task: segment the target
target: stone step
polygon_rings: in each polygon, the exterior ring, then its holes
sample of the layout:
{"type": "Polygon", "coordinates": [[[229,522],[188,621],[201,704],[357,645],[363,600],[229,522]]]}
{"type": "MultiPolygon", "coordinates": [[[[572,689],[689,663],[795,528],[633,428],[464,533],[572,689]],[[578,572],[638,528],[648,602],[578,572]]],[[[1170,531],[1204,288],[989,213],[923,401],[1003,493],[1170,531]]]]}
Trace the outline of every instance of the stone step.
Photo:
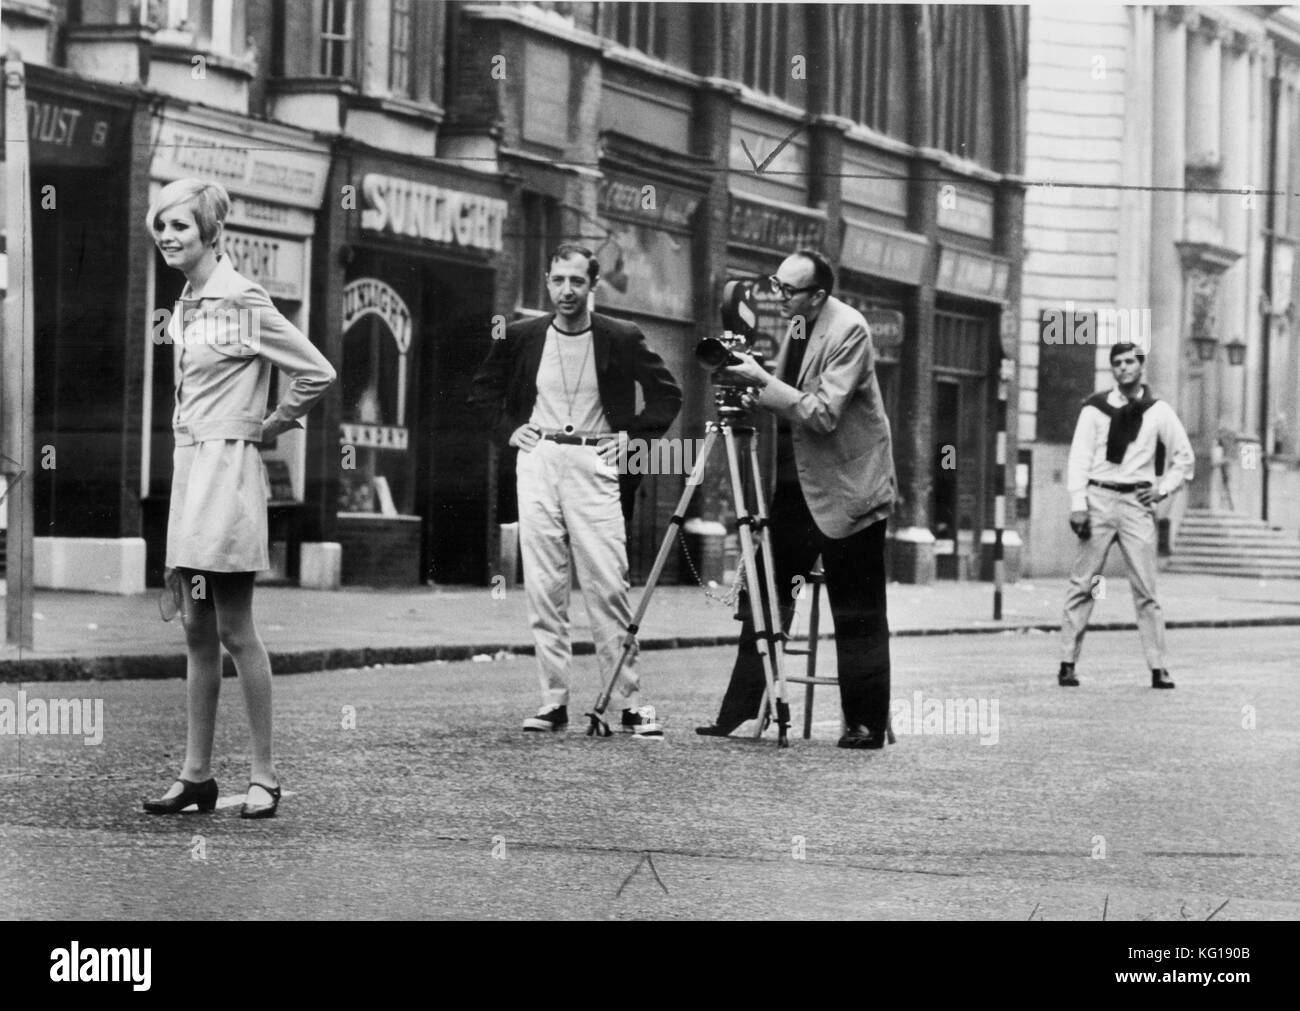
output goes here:
{"type": "Polygon", "coordinates": [[[1300,542],[1283,540],[1253,540],[1217,538],[1198,535],[1187,536],[1180,534],[1176,542],[1176,550],[1180,552],[1192,548],[1201,548],[1209,551],[1262,553],[1275,552],[1285,555],[1300,553],[1300,542]]]}
{"type": "Polygon", "coordinates": [[[1172,556],[1169,565],[1204,565],[1209,568],[1228,569],[1250,568],[1255,569],[1295,569],[1300,573],[1300,559],[1254,559],[1250,557],[1213,555],[1181,554],[1172,556]]]}
{"type": "Polygon", "coordinates": [[[1277,541],[1287,543],[1300,543],[1300,540],[1289,536],[1283,531],[1275,530],[1261,530],[1235,531],[1216,528],[1183,525],[1179,527],[1178,534],[1180,539],[1186,536],[1201,536],[1224,540],[1238,539],[1244,541],[1277,541]]]}
{"type": "Polygon", "coordinates": [[[1232,576],[1265,580],[1274,579],[1300,579],[1300,568],[1288,570],[1263,570],[1249,567],[1229,570],[1205,566],[1171,564],[1162,571],[1178,574],[1213,575],[1222,576],[1232,576]]]}

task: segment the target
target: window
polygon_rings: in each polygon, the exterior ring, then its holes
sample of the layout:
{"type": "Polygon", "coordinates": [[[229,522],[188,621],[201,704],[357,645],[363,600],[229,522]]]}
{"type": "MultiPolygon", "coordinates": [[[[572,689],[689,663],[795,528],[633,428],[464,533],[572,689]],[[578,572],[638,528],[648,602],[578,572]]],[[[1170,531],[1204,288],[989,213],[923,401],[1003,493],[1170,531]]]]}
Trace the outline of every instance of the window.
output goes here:
{"type": "Polygon", "coordinates": [[[546,259],[552,249],[561,242],[558,201],[538,193],[524,192],[522,196],[523,212],[523,233],[520,239],[522,251],[522,271],[520,291],[520,303],[524,308],[546,310],[551,308],[544,280],[544,274],[548,266],[546,259]]]}
{"type": "Polygon", "coordinates": [[[155,42],[185,46],[199,50],[243,58],[248,49],[246,26],[246,0],[166,0],[155,8],[154,15],[158,20],[155,42]]]}
{"type": "Polygon", "coordinates": [[[606,2],[601,5],[601,34],[627,47],[687,69],[691,67],[691,36],[692,20],[699,9],[693,4],[655,2],[606,2]]]}
{"type": "Polygon", "coordinates": [[[994,119],[995,99],[992,74],[992,38],[988,29],[990,16],[997,16],[996,8],[937,6],[933,10],[934,63],[936,71],[934,113],[934,136],[939,147],[953,154],[988,165],[994,162],[994,119]]]}
{"type": "Polygon", "coordinates": [[[797,6],[789,7],[783,4],[752,4],[736,5],[735,12],[739,22],[741,56],[740,81],[752,88],[802,107],[806,101],[805,73],[795,76],[795,57],[807,58],[803,20],[805,12],[797,6]]]}
{"type": "Polygon", "coordinates": [[[352,76],[353,26],[353,0],[320,0],[320,42],[318,72],[321,76],[348,78],[352,76]]]}
{"type": "Polygon", "coordinates": [[[389,88],[393,94],[405,97],[412,97],[411,49],[412,39],[412,0],[391,0],[391,24],[389,78],[389,88]]]}
{"type": "Polygon", "coordinates": [[[911,101],[910,89],[912,44],[904,19],[910,16],[908,9],[899,6],[848,4],[835,6],[832,15],[837,58],[833,82],[835,110],[838,114],[886,134],[906,139],[911,101]]]}

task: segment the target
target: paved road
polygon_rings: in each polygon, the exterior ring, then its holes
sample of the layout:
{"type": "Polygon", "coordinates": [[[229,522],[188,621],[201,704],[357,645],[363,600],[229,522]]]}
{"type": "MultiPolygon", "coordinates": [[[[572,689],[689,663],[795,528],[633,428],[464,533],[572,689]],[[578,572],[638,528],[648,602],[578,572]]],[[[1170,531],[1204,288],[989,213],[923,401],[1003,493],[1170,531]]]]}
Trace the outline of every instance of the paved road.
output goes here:
{"type": "MultiPolygon", "coordinates": [[[[235,683],[226,681],[216,746],[224,806],[214,814],[153,819],[137,812],[140,796],[164,788],[179,763],[184,732],[182,683],[132,681],[27,685],[28,697],[91,696],[105,701],[105,737],[98,747],[65,737],[0,737],[0,916],[31,918],[795,917],[1081,919],[1300,918],[1300,786],[1295,667],[1300,629],[1185,630],[1171,635],[1174,693],[1148,689],[1133,632],[1094,634],[1087,643],[1077,690],[1056,688],[1053,639],[1042,634],[896,639],[895,703],[973,698],[986,719],[971,732],[904,734],[885,752],[839,752],[833,694],[822,694],[813,740],[779,752],[773,744],[697,738],[689,727],[712,716],[731,655],[722,649],[645,654],[645,674],[670,722],[662,742],[521,734],[517,722],[536,705],[529,658],[288,676],[276,679],[280,767],[288,795],[275,822],[242,823],[235,807],[246,773],[242,704],[235,683]],[[355,729],[343,728],[347,706],[355,708],[355,729]]],[[[596,690],[591,658],[581,658],[580,712],[596,690]]],[[[18,685],[2,685],[0,699],[15,699],[18,685]]]]}

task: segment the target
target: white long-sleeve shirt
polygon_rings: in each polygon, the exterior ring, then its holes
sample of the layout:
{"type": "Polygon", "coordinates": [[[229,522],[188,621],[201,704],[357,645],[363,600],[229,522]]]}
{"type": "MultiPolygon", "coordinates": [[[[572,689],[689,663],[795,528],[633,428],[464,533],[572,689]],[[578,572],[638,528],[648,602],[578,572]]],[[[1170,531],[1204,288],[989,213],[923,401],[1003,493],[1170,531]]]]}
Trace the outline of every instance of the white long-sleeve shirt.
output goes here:
{"type": "MultiPolygon", "coordinates": [[[[1086,491],[1089,480],[1120,484],[1151,483],[1162,496],[1171,494],[1193,475],[1195,457],[1183,425],[1167,402],[1159,400],[1144,412],[1139,433],[1127,447],[1122,462],[1117,464],[1107,461],[1106,454],[1111,418],[1093,405],[1084,405],[1078,419],[1068,459],[1067,482],[1072,511],[1087,511],[1086,491]],[[1157,441],[1163,441],[1166,450],[1165,473],[1158,478],[1154,470],[1157,441]]],[[[1123,407],[1127,399],[1117,387],[1107,395],[1107,402],[1115,408],[1123,407]]]]}

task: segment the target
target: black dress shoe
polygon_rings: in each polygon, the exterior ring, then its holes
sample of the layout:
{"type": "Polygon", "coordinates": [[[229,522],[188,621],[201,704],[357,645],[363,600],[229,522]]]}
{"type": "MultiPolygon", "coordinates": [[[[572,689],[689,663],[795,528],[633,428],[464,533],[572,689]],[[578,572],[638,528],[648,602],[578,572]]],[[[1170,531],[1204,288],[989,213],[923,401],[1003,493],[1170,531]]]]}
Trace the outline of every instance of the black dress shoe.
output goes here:
{"type": "Polygon", "coordinates": [[[1072,663],[1062,662],[1058,674],[1058,685],[1072,687],[1079,686],[1079,682],[1075,674],[1075,665],[1072,663]]]}
{"type": "Polygon", "coordinates": [[[192,805],[196,805],[200,812],[211,812],[215,807],[218,796],[218,786],[214,777],[197,784],[183,779],[177,779],[182,785],[182,791],[174,797],[143,801],[143,808],[145,812],[153,814],[168,814],[177,813],[192,805]]]}
{"type": "Polygon", "coordinates": [[[1174,689],[1176,686],[1165,669],[1152,669],[1152,687],[1156,689],[1174,689]]]}
{"type": "Polygon", "coordinates": [[[885,744],[885,736],[883,732],[874,733],[863,726],[856,726],[849,729],[837,742],[837,747],[849,749],[882,749],[885,744]]]}
{"type": "Polygon", "coordinates": [[[695,727],[695,734],[703,736],[725,737],[730,735],[741,724],[721,724],[720,723],[695,727]]]}
{"type": "Polygon", "coordinates": [[[271,796],[272,800],[271,804],[251,804],[247,801],[241,806],[240,817],[246,819],[259,819],[275,817],[281,797],[281,786],[271,787],[258,783],[250,782],[248,793],[255,786],[265,791],[271,796]]]}

